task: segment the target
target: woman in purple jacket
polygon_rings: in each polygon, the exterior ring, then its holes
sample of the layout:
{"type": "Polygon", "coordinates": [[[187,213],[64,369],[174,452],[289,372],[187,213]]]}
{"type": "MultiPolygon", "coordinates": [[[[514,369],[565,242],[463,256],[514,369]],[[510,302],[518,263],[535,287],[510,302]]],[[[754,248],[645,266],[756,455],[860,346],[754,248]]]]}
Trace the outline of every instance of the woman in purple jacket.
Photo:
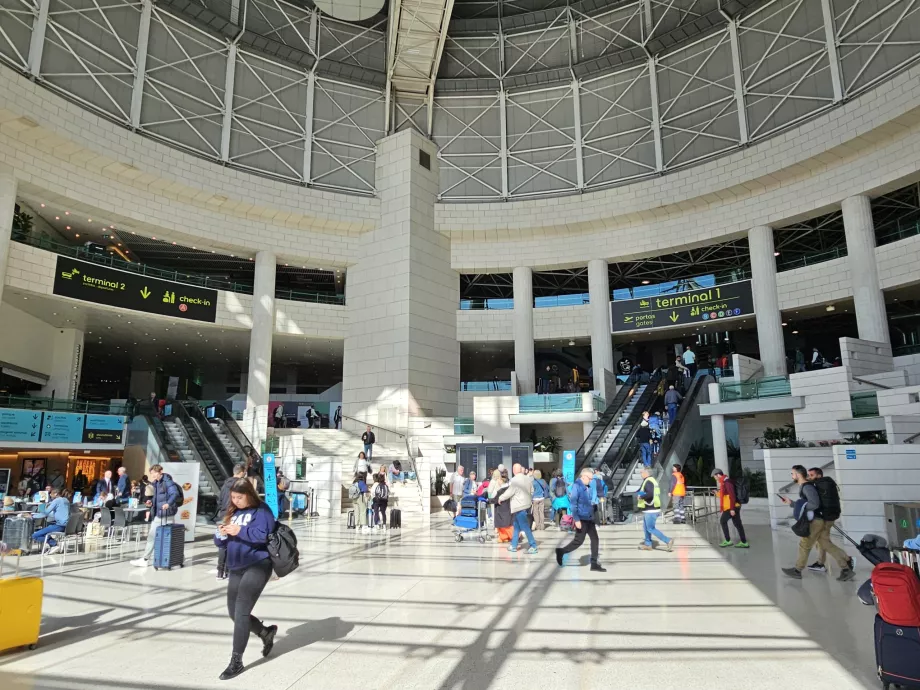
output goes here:
{"type": "Polygon", "coordinates": [[[251,633],[258,635],[263,643],[262,656],[267,656],[271,651],[277,629],[276,625],[266,626],[251,613],[273,571],[267,548],[268,539],[275,526],[274,516],[266,504],[260,500],[251,482],[246,479],[239,479],[230,487],[230,505],[215,537],[218,548],[227,548],[226,568],[229,572],[227,602],[229,615],[234,621],[233,648],[230,663],[219,679],[226,680],[239,675],[244,669],[242,658],[251,633]]]}

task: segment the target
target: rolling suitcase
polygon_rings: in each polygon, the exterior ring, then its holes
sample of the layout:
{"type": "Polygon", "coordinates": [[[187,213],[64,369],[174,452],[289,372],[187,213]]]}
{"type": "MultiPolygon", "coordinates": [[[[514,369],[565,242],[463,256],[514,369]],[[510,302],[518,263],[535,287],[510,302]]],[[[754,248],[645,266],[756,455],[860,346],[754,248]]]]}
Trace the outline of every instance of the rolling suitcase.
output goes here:
{"type": "Polygon", "coordinates": [[[168,522],[163,518],[156,531],[154,546],[153,566],[156,571],[163,568],[168,570],[175,566],[184,567],[184,535],[185,529],[184,525],[173,522],[168,522]]]}
{"type": "MultiPolygon", "coordinates": [[[[17,563],[14,577],[0,579],[0,652],[25,646],[33,650],[38,641],[41,615],[43,591],[43,581],[36,577],[18,577],[20,552],[17,548],[17,563]]],[[[0,576],[2,576],[4,555],[0,552],[0,576]]]]}
{"type": "Polygon", "coordinates": [[[347,529],[355,529],[356,527],[355,510],[349,510],[347,516],[347,526],[346,524],[347,529]]]}
{"type": "Polygon", "coordinates": [[[398,508],[394,508],[390,510],[390,529],[394,529],[401,528],[401,512],[398,508]]]}
{"type": "Polygon", "coordinates": [[[375,517],[374,508],[368,507],[366,512],[367,518],[367,525],[371,527],[375,526],[375,517]]]}
{"type": "Polygon", "coordinates": [[[1,540],[8,545],[9,549],[20,549],[24,551],[28,554],[31,550],[33,529],[33,519],[29,515],[22,517],[8,517],[3,523],[3,528],[1,540]]]}
{"type": "Polygon", "coordinates": [[[874,626],[876,659],[879,679],[886,690],[892,685],[909,688],[920,688],[920,628],[897,626],[886,622],[876,613],[874,626]]]}

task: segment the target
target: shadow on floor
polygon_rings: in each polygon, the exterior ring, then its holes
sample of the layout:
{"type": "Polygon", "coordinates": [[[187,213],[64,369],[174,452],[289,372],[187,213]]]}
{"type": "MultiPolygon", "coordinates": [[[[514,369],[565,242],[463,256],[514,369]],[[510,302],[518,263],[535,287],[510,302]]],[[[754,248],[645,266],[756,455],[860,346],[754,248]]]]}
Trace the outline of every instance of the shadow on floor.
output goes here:
{"type": "MultiPolygon", "coordinates": [[[[258,660],[246,667],[248,670],[278,658],[288,653],[322,641],[331,641],[345,638],[355,627],[354,623],[343,620],[337,617],[332,617],[308,622],[280,631],[281,636],[277,638],[270,656],[258,660]]],[[[250,643],[255,644],[260,641],[253,636],[250,643]]]]}

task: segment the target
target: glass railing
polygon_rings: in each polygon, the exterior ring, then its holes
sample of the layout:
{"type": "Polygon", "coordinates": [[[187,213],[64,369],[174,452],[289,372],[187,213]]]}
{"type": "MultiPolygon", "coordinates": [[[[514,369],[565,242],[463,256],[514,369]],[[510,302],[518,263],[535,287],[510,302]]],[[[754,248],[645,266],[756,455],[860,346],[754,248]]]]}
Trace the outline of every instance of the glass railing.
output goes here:
{"type": "Polygon", "coordinates": [[[851,410],[853,418],[872,417],[879,416],[879,411],[877,397],[877,392],[873,391],[867,392],[851,393],[851,410]]]}
{"type": "Polygon", "coordinates": [[[472,418],[454,418],[454,435],[471,435],[474,431],[474,422],[472,418]]]}
{"type": "Polygon", "coordinates": [[[840,246],[829,250],[808,255],[802,256],[792,257],[787,260],[781,256],[777,258],[777,271],[780,272],[822,263],[847,256],[847,250],[845,246],[840,246]]]}
{"type": "Polygon", "coordinates": [[[494,380],[492,381],[468,381],[460,383],[460,391],[480,392],[501,391],[511,391],[511,381],[506,381],[494,380]]]}
{"type": "MultiPolygon", "coordinates": [[[[629,288],[617,288],[612,291],[612,297],[614,301],[635,299],[645,297],[674,294],[689,290],[702,289],[718,285],[749,279],[751,275],[748,269],[737,268],[726,272],[695,277],[690,279],[684,279],[649,285],[641,285],[629,288]]],[[[630,279],[638,279],[635,275],[630,279]]]]}
{"type": "Polygon", "coordinates": [[[897,346],[893,348],[893,356],[900,356],[920,353],[920,344],[908,344],[897,346]]]}
{"type": "Polygon", "coordinates": [[[601,414],[606,410],[606,403],[605,399],[599,396],[595,395],[593,398],[593,407],[595,411],[601,414]]]}
{"type": "Polygon", "coordinates": [[[585,293],[583,294],[574,294],[540,297],[535,297],[534,302],[535,308],[557,307],[566,306],[578,306],[590,303],[589,294],[585,293]]]}
{"type": "Polygon", "coordinates": [[[519,407],[519,413],[565,412],[582,411],[582,399],[581,394],[550,394],[544,395],[533,394],[520,396],[519,407]]]}
{"type": "Polygon", "coordinates": [[[920,234],[920,212],[914,212],[875,228],[876,238],[877,245],[883,245],[920,234]]]}
{"type": "Polygon", "coordinates": [[[784,376],[773,376],[741,382],[719,383],[720,402],[786,396],[791,395],[791,388],[788,378],[784,376]]]}
{"type": "MultiPolygon", "coordinates": [[[[133,273],[195,286],[243,294],[252,294],[253,288],[251,284],[225,280],[203,275],[192,274],[160,268],[137,262],[126,261],[116,255],[89,249],[83,246],[70,245],[58,242],[46,237],[39,237],[13,230],[12,237],[13,241],[49,251],[61,255],[133,273]]],[[[344,305],[344,296],[324,293],[304,292],[286,289],[276,289],[276,298],[295,301],[344,305]]]]}
{"type": "Polygon", "coordinates": [[[0,408],[11,408],[92,414],[113,415],[124,415],[129,413],[127,404],[112,405],[109,401],[86,401],[57,398],[47,398],[23,396],[1,395],[0,400],[0,408]]]}
{"type": "Polygon", "coordinates": [[[494,298],[490,299],[460,299],[460,310],[509,310],[513,309],[513,298],[494,298]]]}

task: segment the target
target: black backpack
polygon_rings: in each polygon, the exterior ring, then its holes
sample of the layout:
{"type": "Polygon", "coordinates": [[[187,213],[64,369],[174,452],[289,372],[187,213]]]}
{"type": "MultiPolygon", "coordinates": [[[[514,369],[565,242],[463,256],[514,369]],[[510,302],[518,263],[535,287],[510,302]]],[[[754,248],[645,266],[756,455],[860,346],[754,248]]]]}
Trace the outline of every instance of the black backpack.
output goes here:
{"type": "Polygon", "coordinates": [[[563,478],[559,477],[556,482],[554,492],[556,497],[561,497],[566,496],[566,489],[567,489],[565,481],[563,478]]]}
{"type": "Polygon", "coordinates": [[[822,477],[811,482],[818,492],[821,505],[820,509],[821,517],[827,521],[835,521],[841,516],[841,506],[838,488],[836,482],[832,479],[828,477],[822,477]]]}
{"type": "Polygon", "coordinates": [[[299,565],[299,554],[296,536],[288,525],[276,521],[274,531],[269,535],[267,546],[273,570],[278,577],[283,577],[297,569],[299,565]]]}
{"type": "Polygon", "coordinates": [[[733,480],[735,487],[736,499],[738,503],[743,505],[749,503],[750,495],[750,490],[743,478],[738,478],[740,479],[733,480]]]}

